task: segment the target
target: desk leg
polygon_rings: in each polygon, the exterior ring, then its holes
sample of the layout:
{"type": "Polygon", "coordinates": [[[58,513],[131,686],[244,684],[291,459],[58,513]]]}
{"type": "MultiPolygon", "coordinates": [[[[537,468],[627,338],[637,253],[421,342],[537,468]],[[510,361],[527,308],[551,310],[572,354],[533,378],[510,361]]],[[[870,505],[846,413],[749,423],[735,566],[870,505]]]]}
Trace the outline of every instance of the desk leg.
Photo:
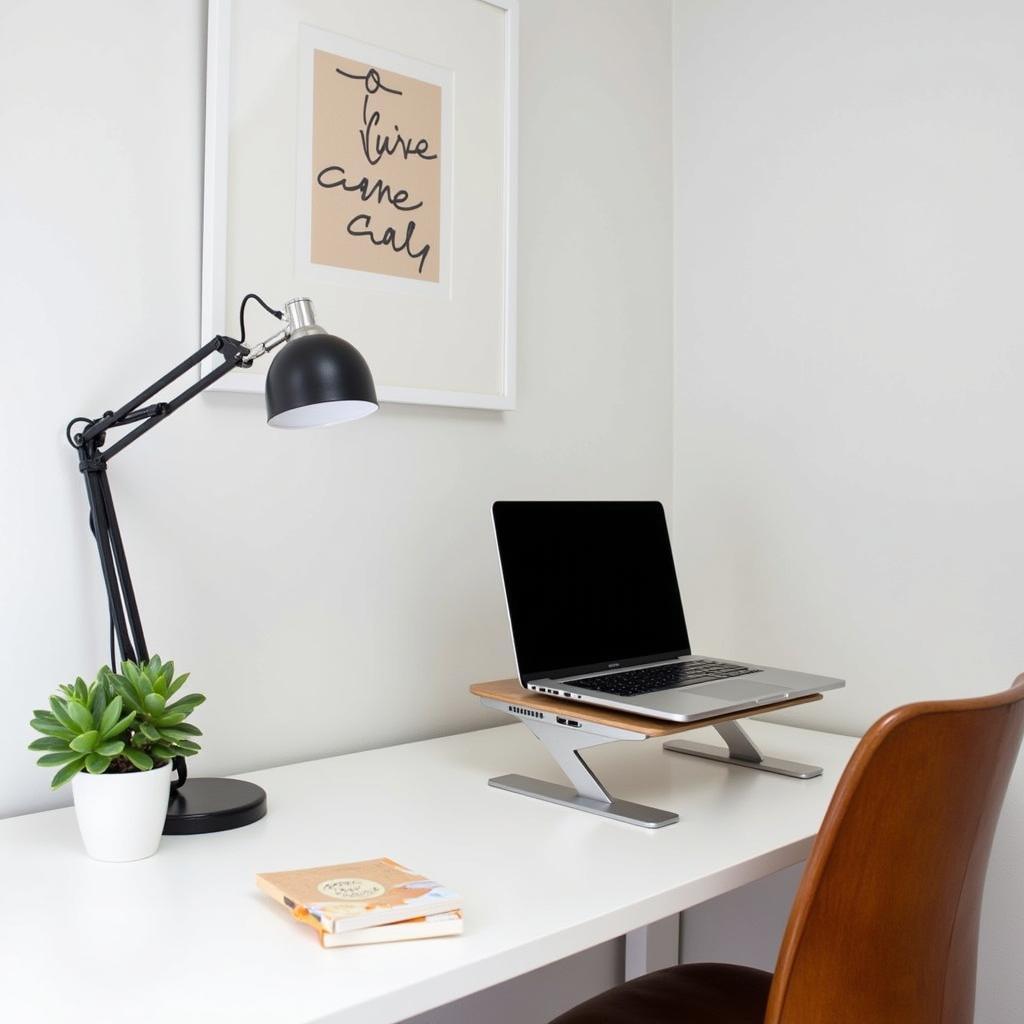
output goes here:
{"type": "Polygon", "coordinates": [[[664,919],[626,933],[624,937],[624,980],[629,981],[655,971],[677,965],[680,961],[680,915],[675,914],[664,919]]]}
{"type": "Polygon", "coordinates": [[[649,927],[642,927],[625,933],[624,981],[630,981],[649,973],[648,958],[649,927]]]}
{"type": "Polygon", "coordinates": [[[728,721],[713,726],[727,744],[727,751],[715,746],[684,740],[672,740],[664,743],[663,748],[670,751],[801,779],[813,778],[822,775],[821,767],[766,756],[762,754],[748,734],[737,721],[728,721]]]}
{"type": "Polygon", "coordinates": [[[636,928],[631,932],[626,932],[626,972],[625,981],[631,981],[635,978],[642,978],[647,972],[647,928],[636,928]]]}
{"type": "Polygon", "coordinates": [[[590,732],[584,726],[576,727],[554,723],[511,712],[528,726],[545,747],[573,785],[569,787],[516,774],[501,776],[488,780],[491,787],[528,796],[647,828],[658,828],[678,821],[679,814],[611,797],[578,752],[582,749],[623,739],[643,739],[639,735],[616,729],[605,732],[590,732]]]}

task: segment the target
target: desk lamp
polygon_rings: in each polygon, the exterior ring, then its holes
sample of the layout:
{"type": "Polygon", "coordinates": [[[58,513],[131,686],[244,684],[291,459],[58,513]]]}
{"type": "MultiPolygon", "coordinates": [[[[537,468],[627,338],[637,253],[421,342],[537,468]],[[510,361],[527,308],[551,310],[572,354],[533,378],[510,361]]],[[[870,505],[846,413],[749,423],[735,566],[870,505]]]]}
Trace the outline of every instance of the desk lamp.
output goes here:
{"type": "MultiPolygon", "coordinates": [[[[311,300],[302,298],[286,302],[284,312],[270,308],[259,296],[249,294],[241,301],[239,340],[219,335],[131,400],[97,418],[78,417],[69,423],[66,437],[78,453],[90,509],[90,527],[97,544],[110,615],[112,666],[115,638],[123,660],[144,661],[149,657],[107,476],[109,460],[224,375],[283,345],[267,373],[265,391],[268,425],[285,428],[326,426],[364,417],[379,408],[369,366],[354,346],[317,326],[311,300]],[[245,305],[251,298],[283,323],[281,330],[251,348],[245,344],[245,305]],[[208,356],[220,355],[224,361],[169,401],[144,404],[208,356]],[[132,424],[139,424],[107,446],[107,431],[132,424]]],[[[174,758],[174,780],[164,834],[195,834],[236,828],[257,821],[266,814],[266,793],[253,783],[232,779],[188,778],[184,758],[174,758]]]]}

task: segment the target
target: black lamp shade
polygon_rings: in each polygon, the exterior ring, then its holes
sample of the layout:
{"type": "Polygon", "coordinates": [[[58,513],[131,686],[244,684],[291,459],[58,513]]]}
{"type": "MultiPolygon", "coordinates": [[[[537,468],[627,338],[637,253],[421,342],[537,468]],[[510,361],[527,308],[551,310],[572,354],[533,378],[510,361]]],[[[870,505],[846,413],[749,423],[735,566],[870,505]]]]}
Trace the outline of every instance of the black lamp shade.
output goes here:
{"type": "Polygon", "coordinates": [[[368,365],[357,349],[343,339],[324,333],[310,333],[292,339],[280,349],[268,370],[265,389],[268,424],[275,427],[298,428],[330,425],[360,418],[377,410],[378,404],[373,381],[368,365]]]}

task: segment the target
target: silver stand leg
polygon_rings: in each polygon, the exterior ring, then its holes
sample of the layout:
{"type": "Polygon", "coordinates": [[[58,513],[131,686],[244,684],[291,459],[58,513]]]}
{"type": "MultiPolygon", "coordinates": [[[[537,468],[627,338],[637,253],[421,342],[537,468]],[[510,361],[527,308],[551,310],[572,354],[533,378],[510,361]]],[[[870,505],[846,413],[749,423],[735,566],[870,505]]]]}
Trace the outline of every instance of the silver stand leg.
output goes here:
{"type": "Polygon", "coordinates": [[[747,733],[737,721],[729,721],[713,726],[727,744],[727,752],[715,746],[684,740],[672,740],[664,743],[664,749],[670,751],[801,779],[813,778],[822,775],[822,767],[764,756],[747,733]]]}
{"type": "Polygon", "coordinates": [[[678,814],[611,797],[578,752],[582,749],[619,740],[639,740],[645,737],[626,730],[584,722],[577,725],[561,724],[575,720],[557,717],[547,712],[520,709],[495,701],[484,699],[483,703],[513,715],[523,721],[546,748],[573,786],[565,786],[516,774],[506,775],[489,779],[489,786],[648,828],[658,828],[678,821],[678,814]]]}

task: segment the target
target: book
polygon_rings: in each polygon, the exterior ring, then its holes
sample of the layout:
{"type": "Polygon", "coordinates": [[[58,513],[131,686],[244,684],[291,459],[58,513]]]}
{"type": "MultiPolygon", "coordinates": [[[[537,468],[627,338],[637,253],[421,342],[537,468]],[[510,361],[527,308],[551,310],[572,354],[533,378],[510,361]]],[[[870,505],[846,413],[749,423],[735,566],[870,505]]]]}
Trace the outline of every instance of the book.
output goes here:
{"type": "Polygon", "coordinates": [[[461,934],[463,930],[463,917],[461,911],[452,911],[445,913],[428,915],[424,917],[340,933],[328,933],[318,929],[321,945],[325,948],[421,939],[461,934]]]}
{"type": "Polygon", "coordinates": [[[300,919],[307,915],[315,921],[322,932],[335,935],[460,910],[461,900],[456,893],[388,858],[288,871],[256,874],[257,887],[300,919]]]}

